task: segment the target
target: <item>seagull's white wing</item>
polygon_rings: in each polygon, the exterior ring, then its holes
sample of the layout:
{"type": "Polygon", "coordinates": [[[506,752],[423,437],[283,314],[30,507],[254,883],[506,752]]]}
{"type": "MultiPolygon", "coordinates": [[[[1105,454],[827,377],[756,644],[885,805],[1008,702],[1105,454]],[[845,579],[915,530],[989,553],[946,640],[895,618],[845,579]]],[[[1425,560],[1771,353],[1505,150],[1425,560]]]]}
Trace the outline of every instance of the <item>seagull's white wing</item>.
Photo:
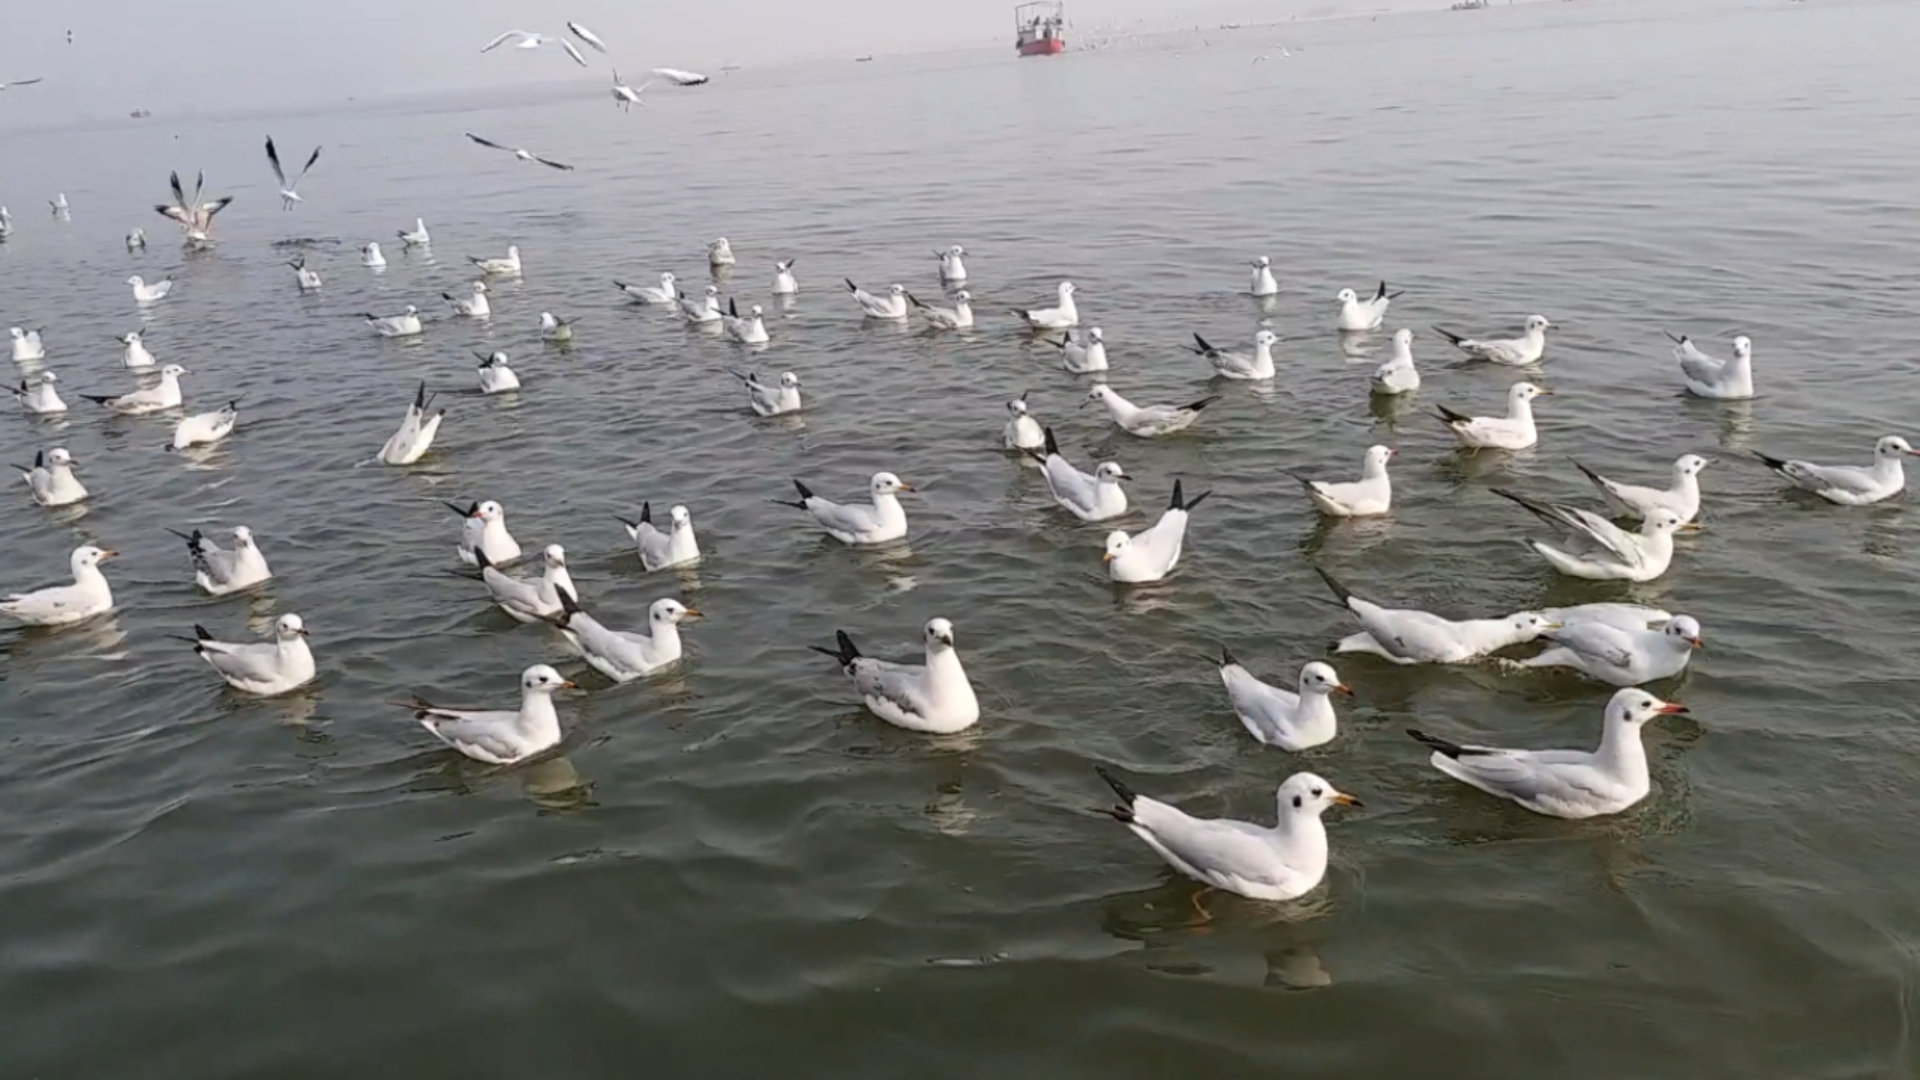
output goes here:
{"type": "Polygon", "coordinates": [[[855,505],[843,505],[815,496],[807,501],[806,509],[826,528],[851,533],[858,533],[872,529],[875,524],[874,512],[871,507],[855,505]]]}
{"type": "Polygon", "coordinates": [[[1603,662],[1624,671],[1630,668],[1635,654],[1635,642],[1628,632],[1604,623],[1583,621],[1541,635],[1547,640],[1565,647],[1583,656],[1603,662]]]}
{"type": "Polygon", "coordinates": [[[1165,854],[1199,874],[1251,882],[1273,883],[1276,879],[1275,868],[1280,864],[1279,849],[1258,829],[1230,821],[1197,819],[1165,803],[1143,796],[1132,800],[1133,829],[1165,854]]]}
{"type": "Polygon", "coordinates": [[[271,681],[279,676],[277,647],[271,643],[227,643],[203,639],[198,643],[201,653],[218,672],[227,677],[259,682],[271,681]]]}
{"type": "Polygon", "coordinates": [[[518,30],[509,30],[496,37],[480,50],[483,53],[490,51],[512,38],[527,36],[526,32],[518,30]]]}
{"type": "Polygon", "coordinates": [[[587,67],[587,61],[577,48],[564,38],[555,39],[572,59],[581,67],[587,67]]]}

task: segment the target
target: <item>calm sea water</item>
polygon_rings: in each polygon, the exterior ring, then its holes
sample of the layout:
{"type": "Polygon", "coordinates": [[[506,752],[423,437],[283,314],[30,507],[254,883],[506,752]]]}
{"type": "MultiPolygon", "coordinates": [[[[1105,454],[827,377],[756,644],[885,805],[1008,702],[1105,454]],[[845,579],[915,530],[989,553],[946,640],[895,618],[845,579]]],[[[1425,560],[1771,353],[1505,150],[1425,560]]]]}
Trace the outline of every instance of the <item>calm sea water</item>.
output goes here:
{"type": "Polygon", "coordinates": [[[1920,908],[1915,519],[1906,502],[1852,512],[1786,495],[1746,450],[1864,461],[1874,436],[1916,427],[1914,141],[1913,5],[1870,3],[1549,4],[1183,37],[1042,62],[992,54],[747,71],[624,116],[587,93],[23,134],[0,140],[0,176],[20,229],[0,250],[0,323],[47,326],[52,365],[72,393],[130,386],[109,336],[142,326],[160,358],[185,363],[192,407],[243,395],[243,429],[211,453],[163,454],[163,420],[4,418],[5,461],[64,444],[96,496],[79,512],[42,512],[16,487],[0,520],[6,587],[56,580],[81,539],[117,547],[115,616],[78,630],[0,635],[0,1076],[1101,1076],[1822,1076],[1911,1076],[1920,908]],[[1316,562],[1376,597],[1462,613],[1631,596],[1700,617],[1709,647],[1672,695],[1695,711],[1650,733],[1657,792],[1621,818],[1570,825],[1494,803],[1431,773],[1405,726],[1526,745],[1589,742],[1608,689],[1553,675],[1338,664],[1359,694],[1335,743],[1298,757],[1253,746],[1199,654],[1222,643],[1286,681],[1349,624],[1317,599],[1316,562]],[[1186,335],[1241,342],[1265,319],[1283,338],[1274,391],[1235,386],[1189,437],[1141,444],[1074,409],[1084,388],[995,314],[975,334],[938,337],[861,324],[838,279],[937,292],[931,247],[966,243],[982,313],[1039,302],[1067,275],[1112,346],[1114,386],[1151,401],[1209,392],[1186,335]],[[1337,865],[1314,898],[1279,908],[1213,897],[1202,923],[1185,883],[1105,818],[1096,760],[1192,810],[1267,819],[1281,778],[1308,767],[1367,800],[1331,823],[1337,865]],[[588,601],[620,625],[669,594],[705,609],[680,675],[613,688],[449,572],[458,525],[441,500],[500,499],[523,543],[563,542],[588,601]],[[1536,310],[1555,320],[1541,448],[1512,458],[1461,458],[1424,405],[1492,410],[1513,374],[1456,367],[1429,335],[1418,403],[1370,407],[1364,378],[1383,341],[1348,352],[1332,331],[1332,293],[1385,278],[1404,290],[1393,323],[1502,331],[1536,310]],[[1649,480],[1685,451],[1709,453],[1705,524],[1659,583],[1626,589],[1557,579],[1513,542],[1530,524],[1488,487],[1584,498],[1570,461],[1649,480]],[[1100,574],[1102,533],[1053,511],[1034,473],[995,451],[1004,400],[1025,390],[1077,459],[1117,453],[1153,513],[1176,478],[1212,491],[1172,582],[1119,593],[1100,574]],[[831,664],[805,649],[845,627],[873,653],[911,655],[927,617],[949,616],[988,714],[966,737],[928,741],[864,716],[831,664]],[[521,668],[544,659],[580,676],[563,757],[527,769],[488,771],[445,752],[385,698],[511,703],[521,668]],[[702,243],[724,232],[743,260],[726,289],[779,313],[759,357],[622,301],[610,279],[703,278],[702,243]],[[257,632],[286,610],[304,615],[322,668],[317,686],[268,702],[231,694],[170,632],[257,632]],[[843,496],[884,467],[919,485],[911,551],[879,556],[839,549],[780,506],[791,475],[843,496]],[[352,316],[435,299],[512,242],[528,271],[497,290],[491,323],[444,322],[410,345],[376,341],[352,316]],[[1737,406],[1683,399],[1660,330],[1754,338],[1764,397],[1737,406]],[[1397,445],[1395,514],[1382,523],[1323,526],[1283,470],[1349,473],[1372,441],[1397,445]],[[201,598],[171,528],[252,526],[279,577],[250,598],[201,598]],[[613,517],[686,503],[711,557],[694,575],[644,575],[613,517]],[[150,206],[174,167],[237,195],[212,255],[185,256],[150,206]],[[368,465],[423,377],[452,407],[433,456],[412,470],[368,465]],[[799,371],[817,407],[791,423],[751,419],[724,368],[799,371]],[[269,130],[284,148],[328,147],[296,214],[279,212],[258,146],[269,130]],[[515,399],[469,397],[473,348],[508,348],[527,386],[515,399]],[[437,242],[374,276],[353,255],[419,215],[437,242]],[[1245,258],[1268,252],[1286,289],[1269,314],[1241,298],[1245,258]],[[308,236],[325,291],[301,297],[274,241],[308,236]],[[558,174],[467,146],[468,130],[579,164],[558,174]],[[796,256],[805,292],[785,311],[764,295],[774,258],[796,256]],[[540,351],[532,330],[541,309],[579,320],[571,352],[540,351]],[[139,313],[122,282],[130,273],[176,278],[174,297],[139,313]],[[139,257],[119,244],[134,224],[154,237],[139,257]],[[35,210],[63,188],[72,222],[35,210]]]}

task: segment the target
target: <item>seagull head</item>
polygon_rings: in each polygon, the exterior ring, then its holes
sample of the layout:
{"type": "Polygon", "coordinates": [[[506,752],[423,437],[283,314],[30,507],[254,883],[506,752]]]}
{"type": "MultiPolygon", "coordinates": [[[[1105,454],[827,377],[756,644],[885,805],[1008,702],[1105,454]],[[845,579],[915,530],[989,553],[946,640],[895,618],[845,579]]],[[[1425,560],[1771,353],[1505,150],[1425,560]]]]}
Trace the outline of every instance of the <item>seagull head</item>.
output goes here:
{"type": "Polygon", "coordinates": [[[1314,661],[1305,665],[1301,672],[1299,682],[1299,691],[1302,696],[1312,694],[1322,696],[1338,693],[1349,697],[1353,695],[1352,689],[1341,681],[1332,667],[1324,662],[1314,661]]]}
{"type": "Polygon", "coordinates": [[[57,374],[49,370],[41,373],[39,379],[40,384],[45,385],[51,385],[59,381],[57,374]]]}
{"type": "Polygon", "coordinates": [[[1076,292],[1076,286],[1070,281],[1062,281],[1057,288],[1058,296],[1064,301],[1076,292]]]}
{"type": "Polygon", "coordinates": [[[655,601],[649,608],[649,621],[652,626],[676,625],[688,619],[699,619],[703,614],[696,609],[688,607],[676,600],[668,598],[655,601]]]}
{"type": "Polygon", "coordinates": [[[873,496],[889,495],[904,491],[911,492],[915,490],[912,486],[900,480],[896,475],[889,472],[875,473],[870,482],[870,491],[873,496]]]}
{"type": "Polygon", "coordinates": [[[1271,261],[1268,256],[1263,255],[1252,261],[1251,265],[1257,268],[1266,269],[1270,267],[1271,261]]]}
{"type": "Polygon", "coordinates": [[[939,648],[952,649],[955,643],[953,623],[944,618],[934,618],[924,626],[924,635],[928,650],[932,651],[939,648]]]}
{"type": "Polygon", "coordinates": [[[142,287],[146,284],[140,275],[134,275],[127,279],[127,283],[137,289],[142,287]]]}
{"type": "Polygon", "coordinates": [[[1365,470],[1369,473],[1383,472],[1396,451],[1392,448],[1384,445],[1374,445],[1369,448],[1364,456],[1363,463],[1365,470]]]}
{"type": "Polygon", "coordinates": [[[576,684],[566,680],[551,666],[540,664],[527,668],[523,673],[521,683],[524,692],[529,695],[549,695],[563,688],[575,688],[576,684]]]}
{"type": "Polygon", "coordinates": [[[1733,340],[1733,350],[1736,357],[1742,359],[1750,359],[1752,344],[1750,338],[1744,335],[1740,335],[1733,340]]]}
{"type": "Polygon", "coordinates": [[[304,627],[303,620],[297,614],[289,613],[280,617],[276,623],[276,637],[282,641],[287,641],[295,638],[308,636],[308,632],[304,627]]]}
{"type": "Polygon", "coordinates": [[[965,255],[965,250],[963,246],[956,244],[949,247],[948,251],[948,255],[955,258],[965,255]]]}
{"type": "Polygon", "coordinates": [[[1124,531],[1116,530],[1109,534],[1106,540],[1103,556],[1103,562],[1110,564],[1124,555],[1131,546],[1131,539],[1124,531]]]}
{"type": "Polygon", "coordinates": [[[663,272],[660,277],[663,287],[671,291],[673,290],[675,281],[677,280],[676,276],[670,272],[663,272]]]}
{"type": "Polygon", "coordinates": [[[1647,516],[1642,523],[1641,534],[1645,536],[1668,536],[1679,531],[1696,531],[1699,526],[1687,524],[1680,515],[1671,509],[1659,508],[1647,516]]]}
{"type": "Polygon", "coordinates": [[[892,298],[904,298],[906,290],[902,284],[895,283],[889,286],[889,293],[892,298]]]}
{"type": "Polygon", "coordinates": [[[104,549],[91,545],[85,545],[75,549],[70,558],[70,566],[76,574],[83,569],[94,568],[101,562],[116,556],[118,552],[108,549],[104,549]]]}
{"type": "Polygon", "coordinates": [[[549,330],[556,329],[559,324],[558,320],[549,312],[540,312],[540,325],[542,330],[549,330]]]}
{"type": "Polygon", "coordinates": [[[788,371],[781,374],[779,382],[780,386],[784,389],[797,389],[801,384],[796,373],[788,371]]]}
{"type": "Polygon", "coordinates": [[[1541,635],[1560,629],[1560,624],[1551,621],[1539,613],[1530,611],[1515,614],[1507,619],[1508,627],[1517,635],[1516,645],[1535,640],[1541,635]]]}
{"type": "Polygon", "coordinates": [[[972,299],[970,292],[963,289],[955,293],[954,298],[958,307],[964,308],[969,305],[972,299]]]}
{"type": "Polygon", "coordinates": [[[1303,772],[1289,777],[1278,789],[1277,798],[1281,816],[1305,815],[1317,818],[1333,805],[1362,806],[1360,800],[1337,790],[1329,783],[1315,774],[1303,772]]]}
{"type": "Polygon", "coordinates": [[[1875,452],[1877,458],[1894,458],[1903,454],[1920,456],[1904,438],[1890,435],[1882,438],[1876,443],[1875,452]]]}
{"type": "Polygon", "coordinates": [[[191,372],[178,364],[167,364],[160,370],[159,374],[162,379],[173,378],[177,378],[191,372]]]}
{"type": "Polygon", "coordinates": [[[485,522],[495,522],[504,520],[504,508],[497,502],[490,500],[480,503],[472,510],[469,516],[485,522]]]}
{"type": "Polygon", "coordinates": [[[1678,615],[1671,620],[1663,631],[1667,636],[1675,638],[1685,643],[1691,648],[1698,649],[1704,647],[1701,628],[1696,619],[1686,615],[1678,615]]]}
{"type": "Polygon", "coordinates": [[[10,332],[13,339],[20,340],[25,338],[25,331],[19,327],[11,327],[10,332]]]}
{"type": "Polygon", "coordinates": [[[1094,476],[1097,482],[1108,483],[1116,483],[1122,480],[1131,480],[1119,463],[1114,461],[1107,461],[1099,464],[1096,468],[1094,476]]]}
{"type": "Polygon", "coordinates": [[[1080,407],[1082,408],[1095,403],[1104,403],[1113,392],[1105,383],[1096,383],[1089,390],[1080,407]]]}
{"type": "Polygon", "coordinates": [[[1686,714],[1690,711],[1683,705],[1664,701],[1642,690],[1635,688],[1626,688],[1617,692],[1609,702],[1606,713],[1609,726],[1622,725],[1636,729],[1641,725],[1660,716],[1686,714]]]}
{"type": "Polygon", "coordinates": [[[1006,408],[1010,415],[1016,418],[1028,416],[1029,412],[1026,400],[1026,393],[1020,397],[1006,402],[1006,408]]]}
{"type": "Polygon", "coordinates": [[[1694,476],[1709,466],[1711,461],[1701,456],[1687,453],[1674,462],[1674,471],[1677,476],[1694,476]]]}
{"type": "Polygon", "coordinates": [[[1343,288],[1337,294],[1335,298],[1337,303],[1343,306],[1357,303],[1358,299],[1357,294],[1350,288],[1343,288]]]}
{"type": "Polygon", "coordinates": [[[1543,333],[1553,325],[1546,317],[1538,315],[1532,315],[1525,321],[1525,331],[1529,334],[1543,333]]]}
{"type": "Polygon", "coordinates": [[[237,526],[231,531],[236,547],[249,547],[254,544],[253,535],[247,526],[237,526]]]}
{"type": "Polygon", "coordinates": [[[558,544],[549,544],[543,550],[543,565],[549,569],[563,569],[567,566],[564,548],[558,544]]]}
{"type": "Polygon", "coordinates": [[[1532,383],[1526,382],[1520,382],[1513,385],[1508,393],[1510,402],[1518,401],[1529,402],[1540,396],[1550,394],[1550,392],[1532,383]]]}
{"type": "Polygon", "coordinates": [[[1089,329],[1088,336],[1090,342],[1097,343],[1103,343],[1103,329],[1097,326],[1089,329]]]}
{"type": "Polygon", "coordinates": [[[69,453],[65,448],[55,448],[48,453],[48,462],[55,466],[70,466],[76,463],[69,453]]]}
{"type": "Polygon", "coordinates": [[[681,530],[690,530],[692,526],[689,509],[683,505],[675,505],[670,509],[669,516],[673,530],[677,532],[681,530]]]}
{"type": "Polygon", "coordinates": [[[1279,339],[1276,334],[1269,330],[1263,329],[1257,332],[1254,339],[1257,347],[1271,347],[1277,343],[1279,339]]]}

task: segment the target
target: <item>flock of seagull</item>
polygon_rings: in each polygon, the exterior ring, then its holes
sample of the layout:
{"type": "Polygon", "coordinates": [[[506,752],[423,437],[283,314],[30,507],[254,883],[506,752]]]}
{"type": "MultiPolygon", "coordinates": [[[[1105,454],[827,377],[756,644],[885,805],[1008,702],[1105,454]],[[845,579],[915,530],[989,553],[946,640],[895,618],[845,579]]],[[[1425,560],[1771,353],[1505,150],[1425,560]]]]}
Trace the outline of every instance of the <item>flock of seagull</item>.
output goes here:
{"type": "MultiPolygon", "coordinates": [[[[1413,729],[1437,771],[1542,815],[1573,819],[1621,813],[1652,790],[1641,730],[1649,721],[1687,711],[1640,688],[1682,674],[1704,638],[1696,617],[1622,602],[1457,619],[1370,599],[1316,567],[1334,600],[1358,626],[1331,649],[1403,665],[1484,663],[1566,669],[1617,688],[1604,707],[1597,748],[1529,750],[1467,744],[1413,729]],[[1496,654],[1538,641],[1545,649],[1518,662],[1496,654]]],[[[1197,817],[1137,792],[1100,768],[1119,801],[1108,810],[1174,870],[1208,886],[1260,900],[1293,900],[1321,884],[1330,852],[1321,814],[1359,801],[1311,772],[1293,774],[1278,788],[1276,825],[1197,817]]],[[[449,506],[462,523],[455,553],[501,609],[519,622],[554,626],[587,664],[616,683],[651,676],[683,661],[681,625],[702,613],[670,597],[651,604],[644,629],[616,629],[585,609],[560,544],[527,552],[508,530],[506,508],[487,500],[449,506]],[[515,576],[506,568],[531,558],[538,576],[515,576]]],[[[1707,458],[1689,452],[1674,461],[1665,486],[1630,484],[1575,464],[1594,487],[1591,508],[1494,488],[1554,534],[1526,545],[1557,573],[1587,580],[1649,582],[1670,570],[1676,532],[1696,527],[1707,458]]],[[[968,730],[982,717],[950,620],[925,623],[921,663],[898,663],[864,655],[844,630],[821,652],[834,660],[867,710],[894,726],[938,736],[968,730]]],[[[1082,405],[1101,407],[1118,430],[1143,441],[1171,437],[1201,422],[1219,394],[1179,403],[1136,403],[1111,386],[1104,332],[1083,324],[1075,284],[1061,281],[1048,305],[1008,311],[1013,324],[1055,349],[1066,373],[1095,376],[1082,405]]],[[[576,685],[545,663],[525,669],[516,710],[451,709],[415,697],[399,703],[446,746],[488,765],[513,765],[556,749],[563,734],[553,695],[576,685]]],[[[1215,663],[1233,713],[1257,743],[1293,753],[1331,742],[1339,731],[1334,698],[1353,693],[1325,660],[1305,664],[1292,690],[1259,679],[1224,648],[1215,663]]],[[[1130,511],[1129,473],[1115,460],[1075,464],[1023,395],[1009,402],[997,442],[1012,457],[1031,460],[1057,506],[1083,523],[1115,521],[1130,511]]],[[[282,694],[314,680],[317,670],[300,615],[283,614],[266,641],[223,641],[199,625],[184,641],[236,691],[282,694]]],[[[790,505],[836,542],[856,547],[898,543],[911,531],[902,497],[915,489],[891,471],[873,473],[863,501],[835,502],[796,478],[790,505]]],[[[846,279],[847,316],[895,323],[917,319],[935,334],[975,328],[965,247],[934,251],[941,303],[928,303],[899,283],[874,292],[846,279]]],[[[1111,581],[1122,586],[1163,581],[1181,564],[1194,514],[1211,493],[1188,494],[1177,478],[1158,518],[1145,530],[1108,532],[1101,556],[1111,581]]],[[[1917,453],[1901,436],[1880,437],[1869,465],[1827,465],[1755,455],[1790,484],[1841,506],[1871,505],[1904,491],[1903,458],[1917,453]]],[[[68,626],[112,611],[115,598],[100,565],[116,553],[88,543],[71,552],[72,583],[5,596],[0,612],[31,626],[68,626]]],[[[662,306],[756,350],[772,341],[760,305],[721,304],[717,283],[690,298],[671,272],[654,285],[612,284],[635,303],[662,306]]],[[[1510,385],[1504,414],[1478,416],[1436,405],[1433,418],[1467,451],[1516,451],[1539,443],[1533,403],[1551,392],[1530,376],[1510,385]]],[[[217,597],[259,587],[274,576],[252,533],[239,526],[226,547],[198,530],[181,534],[198,589],[217,597]]],[[[1308,502],[1329,518],[1366,518],[1391,512],[1393,447],[1368,447],[1355,480],[1295,475],[1308,502]]],[[[82,398],[123,416],[181,413],[184,366],[158,362],[135,331],[122,338],[124,366],[141,380],[130,392],[82,398]]],[[[1725,361],[1676,336],[1673,351],[1686,392],[1715,400],[1753,397],[1752,342],[1740,336],[1725,361]]],[[[703,557],[689,510],[675,505],[659,525],[648,506],[623,525],[645,571],[690,567],[703,557]]],[[[1534,314],[1515,338],[1477,338],[1434,328],[1465,359],[1534,374],[1547,360],[1549,319],[1534,314]]],[[[12,393],[25,412],[42,416],[66,413],[41,330],[11,329],[11,358],[29,373],[12,393]]],[[[407,466],[429,453],[446,414],[423,381],[377,460],[407,466]]],[[[1273,381],[1275,334],[1260,328],[1246,351],[1222,348],[1196,335],[1190,349],[1221,381],[1273,381]]],[[[19,469],[35,504],[68,506],[90,498],[68,450],[53,446],[19,469]]],[[[809,409],[799,374],[733,370],[752,413],[765,418],[809,409]]],[[[1328,329],[1346,335],[1381,331],[1397,296],[1384,281],[1369,291],[1340,290],[1328,329]]],[[[213,220],[232,198],[203,199],[204,176],[188,198],[177,174],[170,177],[173,202],[154,208],[181,226],[188,247],[210,246],[213,220]]],[[[470,258],[476,279],[468,295],[443,294],[452,318],[488,318],[487,280],[524,274],[518,246],[499,257],[470,258]]],[[[1369,376],[1372,394],[1405,395],[1421,386],[1410,328],[1393,331],[1391,356],[1369,376]]],[[[238,402],[180,418],[167,445],[173,450],[219,442],[236,429],[238,402]]],[[[396,314],[363,316],[372,333],[391,339],[424,334],[429,324],[413,305],[396,314]]],[[[270,138],[265,146],[285,211],[303,202],[296,188],[321,156],[317,147],[290,179],[270,138]]],[[[520,389],[505,352],[479,354],[478,384],[489,395],[520,389]]],[[[564,38],[512,30],[485,46],[529,50],[556,43],[582,65],[585,57],[564,38]]],[[[1263,300],[1279,293],[1270,259],[1253,260],[1245,291],[1263,300]]],[[[772,295],[788,298],[800,290],[792,257],[773,261],[772,295]]],[[[716,282],[738,263],[730,241],[718,237],[706,251],[716,282]]],[[[133,278],[128,281],[139,304],[165,303],[173,284],[133,278]]],[[[570,321],[542,311],[541,341],[563,345],[575,336],[570,321]]],[[[432,243],[423,220],[396,233],[408,248],[432,243]]],[[[319,275],[295,258],[296,286],[320,289],[319,275]]],[[[571,33],[601,53],[605,43],[571,22],[571,33]]],[[[377,244],[367,245],[362,263],[384,264],[377,244]]],[[[565,170],[568,166],[514,149],[516,156],[565,170]]],[[[0,240],[13,227],[0,208],[0,240]]],[[[126,246],[145,247],[137,228],[126,246]]]]}

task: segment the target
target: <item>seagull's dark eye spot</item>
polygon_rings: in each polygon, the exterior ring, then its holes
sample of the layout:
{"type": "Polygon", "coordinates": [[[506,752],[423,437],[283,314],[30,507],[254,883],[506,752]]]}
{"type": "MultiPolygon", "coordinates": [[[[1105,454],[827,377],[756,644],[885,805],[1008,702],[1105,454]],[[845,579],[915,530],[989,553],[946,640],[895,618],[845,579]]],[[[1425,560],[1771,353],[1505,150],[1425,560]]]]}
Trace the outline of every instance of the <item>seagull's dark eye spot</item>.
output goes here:
{"type": "Polygon", "coordinates": [[[1303,799],[1297,795],[1293,797],[1292,804],[1295,808],[1300,808],[1303,804],[1303,799]]]}
{"type": "Polygon", "coordinates": [[[1323,793],[1323,789],[1316,787],[1311,790],[1311,794],[1316,797],[1320,797],[1323,793]]]}

